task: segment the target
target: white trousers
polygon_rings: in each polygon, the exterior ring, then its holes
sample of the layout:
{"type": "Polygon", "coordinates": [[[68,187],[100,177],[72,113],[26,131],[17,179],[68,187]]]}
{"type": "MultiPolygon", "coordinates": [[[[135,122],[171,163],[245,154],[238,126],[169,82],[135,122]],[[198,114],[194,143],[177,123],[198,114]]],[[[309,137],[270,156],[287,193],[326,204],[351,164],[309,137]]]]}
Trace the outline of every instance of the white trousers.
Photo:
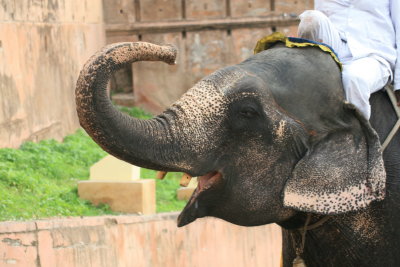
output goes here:
{"type": "Polygon", "coordinates": [[[339,59],[343,64],[342,78],[346,99],[357,107],[366,118],[370,119],[371,109],[369,102],[369,98],[371,94],[383,88],[390,78],[390,71],[387,66],[372,56],[354,59],[353,60],[351,52],[346,42],[341,37],[339,32],[326,15],[319,11],[315,10],[307,10],[300,15],[300,23],[298,29],[298,36],[302,38],[325,43],[332,47],[338,55],[339,59]]]}

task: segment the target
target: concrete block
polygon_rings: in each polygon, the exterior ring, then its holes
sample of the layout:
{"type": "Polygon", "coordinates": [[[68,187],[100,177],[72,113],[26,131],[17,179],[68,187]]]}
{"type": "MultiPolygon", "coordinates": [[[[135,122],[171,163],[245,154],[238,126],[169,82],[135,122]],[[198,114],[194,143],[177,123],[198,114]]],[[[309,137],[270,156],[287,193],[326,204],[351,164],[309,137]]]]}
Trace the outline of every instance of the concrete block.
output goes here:
{"type": "Polygon", "coordinates": [[[186,0],[186,18],[189,19],[199,19],[201,20],[215,18],[222,18],[226,17],[226,1],[204,0],[186,0]]]}
{"type": "Polygon", "coordinates": [[[132,181],[140,179],[140,167],[135,166],[123,161],[116,158],[110,155],[108,155],[90,167],[90,180],[95,180],[118,181],[132,181]]]}
{"type": "Polygon", "coordinates": [[[231,16],[234,17],[250,17],[265,16],[269,14],[271,10],[271,6],[270,1],[262,0],[232,0],[230,1],[231,9],[231,16]]]}
{"type": "Polygon", "coordinates": [[[91,201],[95,205],[103,203],[108,204],[113,211],[129,213],[152,214],[156,212],[156,195],[155,180],[151,179],[145,179],[136,181],[124,182],[98,181],[90,180],[92,181],[82,181],[78,183],[78,193],[80,198],[91,201]]]}
{"type": "Polygon", "coordinates": [[[197,181],[197,177],[193,177],[187,187],[181,187],[178,189],[177,190],[177,196],[178,200],[189,200],[191,196],[196,188],[198,183],[197,181]]]}

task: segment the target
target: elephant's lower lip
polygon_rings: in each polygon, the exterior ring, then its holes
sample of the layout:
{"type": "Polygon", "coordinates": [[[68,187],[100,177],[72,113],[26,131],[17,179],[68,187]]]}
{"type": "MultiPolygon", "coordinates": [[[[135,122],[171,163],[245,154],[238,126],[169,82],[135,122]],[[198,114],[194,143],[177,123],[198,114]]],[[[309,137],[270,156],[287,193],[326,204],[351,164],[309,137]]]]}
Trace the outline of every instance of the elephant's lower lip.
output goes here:
{"type": "Polygon", "coordinates": [[[222,172],[214,171],[198,177],[198,185],[190,199],[188,203],[178,218],[178,226],[180,227],[185,225],[193,221],[197,218],[206,216],[207,202],[212,201],[209,198],[213,196],[213,194],[205,194],[209,191],[217,190],[223,183],[223,177],[222,172]]]}
{"type": "Polygon", "coordinates": [[[206,191],[214,187],[215,187],[222,182],[222,175],[219,171],[214,171],[198,177],[198,183],[197,187],[194,192],[189,201],[189,205],[187,206],[190,206],[197,201],[200,196],[206,191]]]}

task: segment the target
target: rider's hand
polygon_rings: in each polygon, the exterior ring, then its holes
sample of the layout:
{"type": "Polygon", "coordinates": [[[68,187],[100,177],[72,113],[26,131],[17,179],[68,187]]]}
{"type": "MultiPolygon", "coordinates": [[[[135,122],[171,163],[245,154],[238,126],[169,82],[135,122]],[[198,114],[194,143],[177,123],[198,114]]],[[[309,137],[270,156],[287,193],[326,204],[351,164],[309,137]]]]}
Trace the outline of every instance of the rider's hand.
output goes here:
{"type": "Polygon", "coordinates": [[[400,108],[400,90],[396,90],[395,92],[394,90],[397,102],[397,106],[399,106],[400,108]]]}

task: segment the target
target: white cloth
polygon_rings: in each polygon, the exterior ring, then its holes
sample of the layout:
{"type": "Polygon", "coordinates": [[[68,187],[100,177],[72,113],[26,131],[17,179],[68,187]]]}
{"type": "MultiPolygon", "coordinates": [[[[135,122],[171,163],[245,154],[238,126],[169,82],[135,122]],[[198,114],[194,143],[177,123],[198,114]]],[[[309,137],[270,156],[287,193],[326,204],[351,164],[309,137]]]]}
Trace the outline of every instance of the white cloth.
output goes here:
{"type": "Polygon", "coordinates": [[[363,57],[343,64],[342,78],[346,99],[357,107],[366,118],[369,119],[371,114],[371,108],[369,100],[371,94],[382,89],[387,83],[390,77],[390,73],[389,69],[376,59],[371,57],[363,57]]]}
{"type": "Polygon", "coordinates": [[[326,15],[338,31],[342,40],[346,41],[354,59],[360,58],[373,55],[379,60],[384,59],[383,64],[389,63],[391,68],[394,72],[395,89],[400,89],[400,61],[395,61],[400,55],[400,46],[400,0],[315,0],[315,9],[320,11],[326,15]]]}
{"type": "Polygon", "coordinates": [[[400,89],[400,60],[396,62],[400,49],[400,34],[394,35],[397,28],[400,33],[400,0],[315,0],[315,8],[320,11],[310,10],[300,15],[299,36],[305,38],[326,43],[336,51],[343,64],[343,83],[347,100],[352,103],[368,118],[370,117],[370,109],[369,100],[370,94],[381,89],[387,82],[394,72],[395,89],[400,89]]]}

